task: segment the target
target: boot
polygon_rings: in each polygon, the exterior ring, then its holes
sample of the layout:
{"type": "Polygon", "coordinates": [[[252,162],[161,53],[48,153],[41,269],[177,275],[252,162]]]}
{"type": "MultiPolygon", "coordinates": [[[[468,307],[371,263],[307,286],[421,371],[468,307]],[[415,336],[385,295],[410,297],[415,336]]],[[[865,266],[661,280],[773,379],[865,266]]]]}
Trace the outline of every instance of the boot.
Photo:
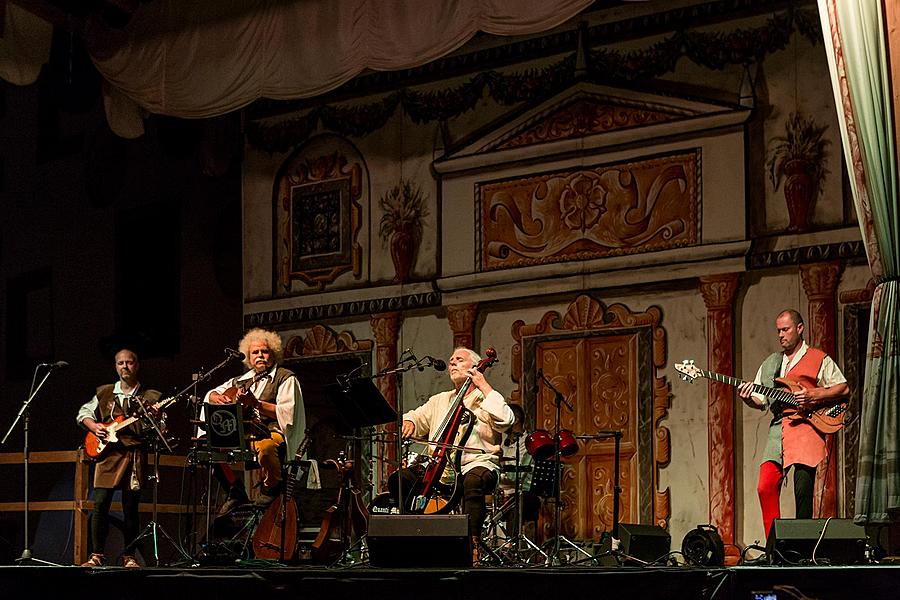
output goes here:
{"type": "Polygon", "coordinates": [[[244,504],[249,503],[249,499],[242,485],[235,485],[230,489],[225,502],[223,504],[219,509],[218,516],[223,516],[229,513],[236,508],[244,504]]]}
{"type": "Polygon", "coordinates": [[[267,509],[281,493],[283,489],[282,481],[274,487],[270,488],[263,485],[261,487],[261,493],[254,503],[254,508],[263,511],[267,509]]]}

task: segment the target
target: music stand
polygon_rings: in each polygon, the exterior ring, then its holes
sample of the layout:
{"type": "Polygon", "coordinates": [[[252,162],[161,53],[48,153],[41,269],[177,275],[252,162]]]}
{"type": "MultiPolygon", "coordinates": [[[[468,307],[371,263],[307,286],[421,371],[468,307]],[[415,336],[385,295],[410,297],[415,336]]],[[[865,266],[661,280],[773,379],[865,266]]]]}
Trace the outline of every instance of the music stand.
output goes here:
{"type": "Polygon", "coordinates": [[[368,378],[358,378],[325,385],[325,390],[333,402],[337,412],[351,429],[355,429],[386,424],[396,420],[397,414],[377,388],[372,380],[368,378]]]}
{"type": "MultiPolygon", "coordinates": [[[[511,548],[516,561],[520,563],[529,561],[523,561],[522,557],[525,550],[523,546],[531,548],[532,554],[539,553],[546,562],[548,555],[524,533],[524,488],[522,480],[528,471],[522,465],[522,433],[517,433],[514,438],[515,449],[514,466],[515,477],[514,484],[514,504],[516,516],[516,525],[514,537],[506,541],[501,548],[511,548]]],[[[533,473],[534,462],[530,467],[533,473]]]]}
{"type": "Polygon", "coordinates": [[[621,565],[630,562],[644,565],[648,563],[627,554],[620,549],[619,526],[620,515],[619,511],[620,499],[622,489],[620,485],[620,450],[623,434],[621,430],[611,430],[607,431],[600,431],[594,435],[575,436],[578,440],[600,440],[614,438],[614,460],[612,528],[609,534],[609,549],[597,554],[590,558],[580,560],[573,564],[585,562],[593,562],[608,556],[612,556],[617,564],[621,565]]]}
{"type": "MultiPolygon", "coordinates": [[[[362,428],[375,426],[393,422],[397,419],[397,412],[392,408],[371,379],[363,377],[350,379],[339,377],[338,382],[324,386],[325,392],[332,401],[337,413],[349,427],[356,431],[362,428]]],[[[336,564],[344,562],[353,547],[350,543],[350,530],[354,523],[365,523],[368,519],[368,514],[358,514],[365,508],[351,498],[352,486],[350,482],[342,481],[342,485],[348,486],[341,498],[346,497],[346,526],[341,527],[342,545],[343,551],[336,564]]],[[[357,542],[361,541],[366,532],[355,532],[361,536],[357,542]]]]}

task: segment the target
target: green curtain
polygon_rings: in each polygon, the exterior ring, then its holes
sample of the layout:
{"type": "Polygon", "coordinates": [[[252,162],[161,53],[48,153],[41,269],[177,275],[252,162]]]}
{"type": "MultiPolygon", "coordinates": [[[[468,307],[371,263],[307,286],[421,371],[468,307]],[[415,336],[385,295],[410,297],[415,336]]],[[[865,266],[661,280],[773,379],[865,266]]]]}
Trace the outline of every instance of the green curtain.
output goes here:
{"type": "Polygon", "coordinates": [[[870,267],[877,284],[873,298],[865,377],[860,410],[861,426],[855,519],[860,524],[900,521],[900,366],[898,334],[898,264],[899,242],[897,160],[886,43],[881,2],[877,0],[818,0],[842,137],[850,178],[851,188],[870,267]]]}

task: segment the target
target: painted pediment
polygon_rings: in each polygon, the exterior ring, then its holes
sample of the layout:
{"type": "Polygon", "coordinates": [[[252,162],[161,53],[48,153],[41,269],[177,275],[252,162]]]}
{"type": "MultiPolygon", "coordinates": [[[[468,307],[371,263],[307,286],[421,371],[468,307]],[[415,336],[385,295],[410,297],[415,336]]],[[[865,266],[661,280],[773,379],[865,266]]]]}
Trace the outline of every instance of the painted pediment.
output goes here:
{"type": "Polygon", "coordinates": [[[515,132],[496,146],[497,149],[503,149],[534,145],[556,140],[569,139],[675,120],[682,115],[662,109],[616,103],[609,99],[585,95],[574,96],[567,104],[559,107],[519,132],[515,132]]]}
{"type": "Polygon", "coordinates": [[[580,82],[535,106],[520,110],[458,142],[434,165],[439,172],[454,172],[453,162],[475,156],[499,155],[489,161],[503,161],[506,155],[510,161],[533,154],[546,155],[550,153],[618,145],[734,123],[746,121],[750,111],[745,107],[580,82]]]}

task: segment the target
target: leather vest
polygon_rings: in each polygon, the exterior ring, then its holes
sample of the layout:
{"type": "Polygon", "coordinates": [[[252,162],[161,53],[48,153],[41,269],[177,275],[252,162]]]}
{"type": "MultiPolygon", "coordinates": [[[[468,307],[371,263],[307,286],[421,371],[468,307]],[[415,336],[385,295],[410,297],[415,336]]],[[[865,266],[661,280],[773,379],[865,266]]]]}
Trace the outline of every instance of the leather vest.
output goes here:
{"type": "MultiPolygon", "coordinates": [[[[108,384],[96,388],[96,394],[98,401],[98,409],[100,413],[100,421],[106,423],[126,413],[121,406],[114,391],[116,384],[108,384]]],[[[142,427],[139,420],[129,426],[117,432],[117,436],[124,447],[140,445],[142,427]]],[[[130,402],[138,402],[137,398],[142,398],[145,404],[154,404],[160,399],[161,395],[158,391],[141,387],[136,395],[130,402]]],[[[135,405],[134,410],[138,410],[135,405]]]]}

